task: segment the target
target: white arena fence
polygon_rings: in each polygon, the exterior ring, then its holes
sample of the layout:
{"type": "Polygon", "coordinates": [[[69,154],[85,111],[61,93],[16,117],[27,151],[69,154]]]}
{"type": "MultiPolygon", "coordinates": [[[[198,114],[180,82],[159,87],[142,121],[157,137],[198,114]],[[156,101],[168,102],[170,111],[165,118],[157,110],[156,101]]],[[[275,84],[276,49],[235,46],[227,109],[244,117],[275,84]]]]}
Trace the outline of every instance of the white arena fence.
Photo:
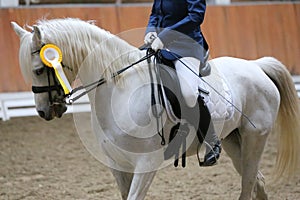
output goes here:
{"type": "MultiPolygon", "coordinates": [[[[37,116],[38,114],[35,108],[34,95],[32,92],[28,91],[29,92],[24,92],[4,93],[0,93],[0,118],[4,121],[11,119],[9,118],[18,117],[33,116],[37,116]]],[[[90,111],[90,104],[87,95],[85,95],[76,101],[73,105],[69,106],[66,113],[91,112],[90,111]]]]}
{"type": "MultiPolygon", "coordinates": [[[[37,116],[38,114],[35,108],[34,97],[32,92],[15,92],[13,93],[0,93],[0,118],[4,121],[8,120],[14,117],[37,116]]],[[[90,109],[90,104],[87,96],[86,95],[76,101],[72,106],[68,106],[68,108],[67,113],[90,112],[91,108],[90,109]]],[[[300,75],[294,75],[293,78],[295,85],[299,98],[300,98],[300,75]]]]}
{"type": "Polygon", "coordinates": [[[292,76],[295,86],[295,87],[297,91],[299,99],[300,97],[300,75],[294,75],[292,76]]]}

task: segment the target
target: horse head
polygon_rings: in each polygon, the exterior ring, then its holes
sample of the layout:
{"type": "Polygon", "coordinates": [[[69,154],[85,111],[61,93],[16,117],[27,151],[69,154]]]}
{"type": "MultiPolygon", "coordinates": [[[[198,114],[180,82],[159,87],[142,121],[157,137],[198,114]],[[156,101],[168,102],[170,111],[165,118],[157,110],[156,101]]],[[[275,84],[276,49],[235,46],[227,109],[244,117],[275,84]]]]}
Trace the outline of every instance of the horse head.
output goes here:
{"type": "Polygon", "coordinates": [[[48,67],[42,61],[40,54],[41,49],[45,44],[44,34],[42,28],[36,25],[32,27],[32,32],[27,31],[14,22],[12,22],[12,26],[16,33],[20,38],[21,43],[20,47],[19,56],[19,60],[22,72],[24,77],[32,82],[32,89],[35,94],[34,97],[36,105],[36,109],[40,117],[44,118],[46,120],[51,120],[56,117],[60,118],[67,109],[66,104],[64,100],[65,96],[64,92],[55,75],[53,68],[48,67]]]}
{"type": "MultiPolygon", "coordinates": [[[[32,88],[35,95],[36,108],[40,116],[46,120],[50,120],[56,117],[61,117],[66,110],[65,98],[68,94],[60,78],[55,75],[57,71],[53,72],[53,68],[46,63],[42,53],[45,46],[54,46],[57,52],[61,52],[62,59],[61,64],[66,78],[66,82],[72,83],[79,76],[82,83],[89,83],[102,77],[106,80],[111,80],[112,74],[121,68],[130,64],[138,60],[142,55],[138,49],[130,45],[123,40],[96,26],[92,23],[83,21],[79,19],[66,18],[64,19],[41,20],[28,31],[22,28],[14,22],[12,22],[12,27],[20,39],[19,61],[24,78],[32,82],[32,88]],[[79,73],[79,68],[85,68],[79,73]]],[[[117,77],[113,80],[118,80],[117,77]]]]}

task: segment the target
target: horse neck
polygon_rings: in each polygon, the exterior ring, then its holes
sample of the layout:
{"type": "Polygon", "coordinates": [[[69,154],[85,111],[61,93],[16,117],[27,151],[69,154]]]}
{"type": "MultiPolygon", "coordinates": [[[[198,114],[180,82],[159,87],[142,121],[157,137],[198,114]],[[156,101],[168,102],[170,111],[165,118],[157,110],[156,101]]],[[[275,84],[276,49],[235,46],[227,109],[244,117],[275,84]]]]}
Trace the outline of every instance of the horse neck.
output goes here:
{"type": "Polygon", "coordinates": [[[139,60],[143,56],[142,52],[135,47],[130,45],[125,41],[113,35],[107,35],[105,39],[95,44],[88,53],[83,61],[78,68],[80,77],[83,83],[89,83],[97,80],[100,78],[105,78],[108,82],[111,78],[112,74],[125,67],[139,60]]]}

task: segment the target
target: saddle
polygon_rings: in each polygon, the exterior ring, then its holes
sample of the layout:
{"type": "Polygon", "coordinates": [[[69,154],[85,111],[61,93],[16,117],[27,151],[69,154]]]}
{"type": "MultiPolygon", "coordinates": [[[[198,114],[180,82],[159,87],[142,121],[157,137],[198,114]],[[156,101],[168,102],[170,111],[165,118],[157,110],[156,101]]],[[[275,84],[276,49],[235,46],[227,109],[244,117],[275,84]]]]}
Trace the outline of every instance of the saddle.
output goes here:
{"type": "MultiPolygon", "coordinates": [[[[179,81],[173,62],[165,59],[159,56],[156,56],[155,74],[150,74],[150,77],[156,76],[157,84],[152,83],[152,90],[151,95],[152,101],[152,107],[160,103],[166,110],[170,119],[175,123],[171,130],[167,148],[164,153],[164,159],[167,160],[175,156],[174,166],[177,168],[180,156],[182,159],[182,167],[186,167],[186,140],[190,131],[188,125],[189,124],[193,126],[197,132],[197,136],[199,140],[200,144],[202,144],[205,137],[207,131],[198,131],[201,129],[200,116],[201,108],[204,104],[202,97],[199,97],[198,103],[192,108],[187,105],[182,94],[179,81]],[[157,91],[157,94],[154,92],[157,91]]],[[[159,117],[158,111],[153,111],[154,116],[159,117]]],[[[159,134],[162,136],[162,140],[164,141],[163,134],[159,134]]],[[[152,73],[151,70],[148,72],[152,73]]]]}

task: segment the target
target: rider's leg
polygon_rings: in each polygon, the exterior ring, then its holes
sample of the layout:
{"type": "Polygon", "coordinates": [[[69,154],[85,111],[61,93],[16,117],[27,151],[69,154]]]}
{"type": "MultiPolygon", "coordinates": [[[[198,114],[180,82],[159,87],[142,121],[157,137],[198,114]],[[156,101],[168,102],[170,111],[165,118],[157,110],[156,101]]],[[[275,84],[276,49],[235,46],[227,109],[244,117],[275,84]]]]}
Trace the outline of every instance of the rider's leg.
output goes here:
{"type": "MultiPolygon", "coordinates": [[[[221,150],[220,143],[210,119],[211,118],[210,113],[206,105],[203,100],[198,91],[198,87],[201,83],[199,78],[195,74],[199,74],[200,61],[198,59],[190,57],[185,57],[178,60],[174,62],[174,63],[179,80],[182,93],[184,98],[186,102],[189,107],[194,107],[196,104],[198,102],[202,119],[199,124],[199,128],[201,132],[205,134],[207,132],[205,140],[209,145],[207,145],[207,150],[204,161],[204,165],[207,166],[214,165],[219,157],[221,150]]],[[[203,138],[199,138],[200,141],[203,141],[203,138]]]]}
{"type": "Polygon", "coordinates": [[[203,133],[207,133],[205,137],[206,148],[206,152],[203,163],[199,163],[203,166],[211,166],[215,164],[219,158],[220,157],[221,149],[221,144],[215,131],[214,126],[211,120],[211,116],[207,106],[201,96],[199,96],[198,105],[199,103],[200,113],[201,113],[199,127],[201,132],[203,133]]]}
{"type": "Polygon", "coordinates": [[[219,158],[222,150],[220,141],[217,136],[212,122],[210,120],[208,131],[205,138],[206,146],[206,151],[204,161],[202,164],[202,166],[211,166],[215,164],[219,158]]]}
{"type": "Polygon", "coordinates": [[[185,57],[175,61],[174,63],[178,78],[180,83],[181,91],[186,102],[189,107],[193,107],[196,105],[199,94],[198,90],[198,86],[201,84],[199,77],[195,76],[199,74],[199,70],[200,62],[198,59],[191,57],[185,57]]]}

